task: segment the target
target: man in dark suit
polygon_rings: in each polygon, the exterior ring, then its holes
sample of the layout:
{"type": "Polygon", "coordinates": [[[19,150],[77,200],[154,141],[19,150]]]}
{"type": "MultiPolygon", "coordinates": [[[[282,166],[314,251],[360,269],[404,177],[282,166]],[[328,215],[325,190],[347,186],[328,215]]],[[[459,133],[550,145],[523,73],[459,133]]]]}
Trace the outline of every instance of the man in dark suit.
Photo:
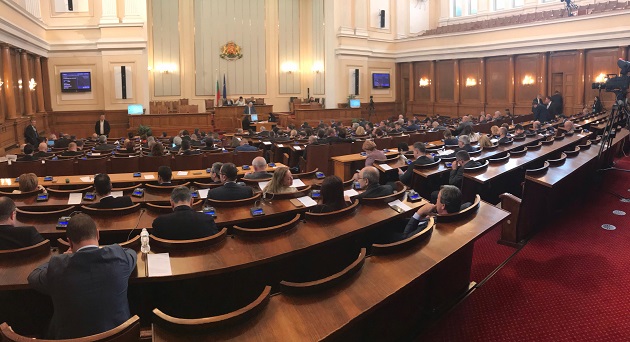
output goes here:
{"type": "Polygon", "coordinates": [[[36,126],[36,120],[37,119],[33,118],[30,121],[30,125],[26,126],[24,132],[25,143],[30,144],[33,146],[38,146],[39,142],[39,137],[38,132],[36,126]]]}
{"type": "Polygon", "coordinates": [[[249,179],[269,179],[274,175],[270,173],[266,172],[267,164],[266,160],[262,157],[257,157],[253,159],[252,164],[254,171],[253,173],[249,173],[244,176],[244,178],[249,179]]]}
{"type": "Polygon", "coordinates": [[[99,151],[107,151],[115,149],[116,147],[115,145],[107,143],[107,138],[105,135],[101,135],[98,139],[99,143],[94,149],[94,150],[99,151]]]}
{"type": "Polygon", "coordinates": [[[357,180],[362,188],[366,190],[355,197],[358,199],[365,198],[373,198],[385,196],[393,194],[393,189],[391,185],[379,185],[379,172],[374,166],[369,166],[364,168],[359,172],[357,180]]]}
{"type": "Polygon", "coordinates": [[[38,151],[32,155],[35,157],[40,158],[45,158],[53,156],[53,153],[49,153],[48,150],[48,145],[44,142],[43,142],[38,145],[38,151]]]}
{"type": "Polygon", "coordinates": [[[532,101],[532,108],[536,108],[538,105],[543,104],[544,100],[541,94],[538,94],[536,98],[532,101]]]}
{"type": "MultiPolygon", "coordinates": [[[[510,140],[510,138],[508,136],[508,131],[506,127],[500,127],[499,130],[499,137],[498,144],[505,144],[509,142],[510,140]]],[[[522,130],[522,127],[521,128],[522,130]]]]}
{"type": "Polygon", "coordinates": [[[68,146],[68,150],[61,153],[62,156],[78,156],[83,154],[83,152],[82,151],[78,151],[78,147],[77,143],[73,142],[70,142],[68,146]]]}
{"type": "Polygon", "coordinates": [[[211,170],[209,174],[212,181],[212,183],[217,184],[222,183],[220,173],[223,163],[219,162],[216,162],[212,164],[211,170]]]}
{"type": "Polygon", "coordinates": [[[469,154],[463,150],[456,153],[456,160],[452,164],[452,169],[449,176],[449,184],[457,187],[461,189],[463,178],[464,168],[470,168],[480,166],[481,164],[475,160],[471,160],[469,154]]]}
{"type": "Polygon", "coordinates": [[[535,121],[539,121],[544,122],[549,121],[549,112],[547,108],[546,104],[542,103],[543,104],[539,104],[533,109],[534,119],[535,121]]]}
{"type": "Polygon", "coordinates": [[[109,122],[105,119],[105,115],[100,115],[100,120],[95,123],[95,133],[100,136],[101,135],[109,136],[110,130],[110,126],[109,122]]]}
{"type": "Polygon", "coordinates": [[[545,97],[545,103],[548,113],[547,120],[545,121],[550,121],[555,119],[557,115],[561,114],[560,113],[559,110],[558,103],[554,102],[550,96],[545,97]]]}
{"type": "Polygon", "coordinates": [[[250,102],[246,105],[248,106],[244,108],[244,114],[250,115],[251,114],[255,114],[257,113],[255,107],[253,106],[253,102],[250,102]]]}
{"type": "Polygon", "coordinates": [[[404,172],[398,167],[399,180],[403,183],[407,185],[411,185],[412,177],[413,173],[414,165],[425,165],[434,162],[434,158],[430,156],[426,156],[426,148],[424,143],[420,142],[416,142],[413,146],[413,153],[415,160],[412,164],[408,166],[406,171],[404,172]]]}
{"type": "Polygon", "coordinates": [[[552,111],[557,115],[563,115],[563,100],[562,96],[559,91],[555,91],[553,95],[550,98],[551,102],[553,105],[554,110],[552,111]]]}
{"type": "Polygon", "coordinates": [[[98,174],[94,178],[94,186],[96,193],[100,196],[100,201],[89,206],[93,208],[106,209],[123,208],[132,206],[133,202],[129,196],[116,197],[116,198],[111,195],[112,186],[110,178],[107,174],[102,173],[98,174]]]}
{"type": "Polygon", "coordinates": [[[56,148],[66,148],[68,147],[71,140],[67,134],[60,134],[60,136],[56,141],[55,139],[54,146],[56,148]]]}
{"type": "Polygon", "coordinates": [[[193,200],[190,189],[184,186],[179,186],[172,190],[170,201],[174,213],[163,215],[155,219],[152,224],[153,229],[152,234],[160,238],[174,240],[186,240],[202,238],[216,234],[218,230],[212,216],[197,212],[192,209],[193,200]]]}
{"type": "Polygon", "coordinates": [[[43,237],[38,233],[35,227],[29,226],[15,227],[16,211],[15,203],[8,197],[0,197],[0,250],[15,249],[31,246],[44,241],[43,237]]]}
{"type": "Polygon", "coordinates": [[[116,244],[99,248],[98,243],[99,235],[94,221],[88,215],[80,213],[72,217],[69,221],[66,232],[71,252],[52,256],[50,261],[36,268],[28,277],[29,284],[38,291],[50,295],[53,303],[54,310],[48,338],[55,339],[69,339],[87,336],[111,330],[127,320],[131,317],[127,297],[128,280],[136,265],[136,251],[125,249],[116,244]]]}
{"type": "Polygon", "coordinates": [[[237,152],[253,152],[258,151],[258,148],[249,144],[249,143],[246,139],[242,139],[240,142],[240,146],[236,147],[235,150],[237,152]]]}
{"type": "Polygon", "coordinates": [[[18,161],[35,161],[40,159],[34,155],[34,146],[29,143],[25,145],[23,150],[24,154],[25,155],[18,159],[18,161]]]}
{"type": "Polygon", "coordinates": [[[158,185],[159,185],[167,186],[172,185],[171,179],[172,181],[172,171],[170,167],[163,165],[159,167],[157,172],[158,176],[158,185]]]}
{"type": "Polygon", "coordinates": [[[215,200],[237,200],[253,197],[253,189],[248,186],[243,186],[236,184],[236,181],[238,172],[236,166],[232,163],[226,163],[222,165],[220,172],[220,178],[224,185],[214,189],[209,190],[207,198],[215,200]]]}
{"type": "Polygon", "coordinates": [[[192,150],[191,147],[191,140],[186,139],[182,139],[182,142],[179,154],[184,155],[197,155],[201,153],[199,150],[192,150]]]}

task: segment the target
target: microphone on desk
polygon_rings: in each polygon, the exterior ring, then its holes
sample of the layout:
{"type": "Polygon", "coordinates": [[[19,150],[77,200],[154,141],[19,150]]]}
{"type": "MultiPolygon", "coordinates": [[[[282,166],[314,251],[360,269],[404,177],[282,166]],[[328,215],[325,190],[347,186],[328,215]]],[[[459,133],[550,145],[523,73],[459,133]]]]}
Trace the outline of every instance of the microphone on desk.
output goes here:
{"type": "Polygon", "coordinates": [[[128,235],[127,240],[127,241],[129,240],[131,235],[134,230],[138,228],[141,218],[146,210],[145,208],[142,208],[136,224],[134,228],[132,229],[128,235]]]}

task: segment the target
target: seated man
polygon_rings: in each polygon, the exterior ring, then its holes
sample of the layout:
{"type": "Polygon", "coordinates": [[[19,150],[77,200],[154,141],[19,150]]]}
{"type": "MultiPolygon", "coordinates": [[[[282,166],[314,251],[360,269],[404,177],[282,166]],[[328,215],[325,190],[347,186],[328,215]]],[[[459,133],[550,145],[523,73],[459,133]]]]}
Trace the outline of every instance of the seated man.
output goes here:
{"type": "Polygon", "coordinates": [[[267,164],[266,160],[262,157],[257,157],[253,159],[252,164],[254,171],[253,173],[249,173],[244,176],[244,178],[249,179],[269,179],[274,175],[270,173],[266,172],[267,164]]]}
{"type": "Polygon", "coordinates": [[[170,149],[171,152],[179,152],[181,148],[182,142],[182,138],[178,136],[175,136],[173,139],[172,143],[173,145],[170,149]]]}
{"type": "Polygon", "coordinates": [[[220,149],[216,147],[215,147],[213,139],[211,137],[207,137],[205,141],[205,146],[200,150],[205,151],[214,151],[220,149]]]}
{"type": "Polygon", "coordinates": [[[187,139],[182,139],[181,147],[179,153],[181,155],[199,155],[201,152],[198,150],[192,150],[191,147],[191,140],[187,139]]]}
{"type": "Polygon", "coordinates": [[[35,227],[31,226],[14,227],[16,216],[16,207],[14,201],[8,197],[0,197],[0,250],[12,249],[16,249],[31,246],[44,241],[43,237],[38,232],[35,227]]]}
{"type": "Polygon", "coordinates": [[[61,153],[61,156],[78,156],[83,154],[83,152],[79,151],[78,150],[78,144],[75,142],[70,142],[68,146],[68,150],[61,153]]]}
{"type": "Polygon", "coordinates": [[[564,122],[563,126],[564,130],[568,133],[573,133],[574,131],[574,125],[572,121],[568,120],[564,122]]]}
{"type": "Polygon", "coordinates": [[[54,146],[56,148],[67,148],[72,140],[69,136],[68,134],[60,134],[60,136],[56,141],[55,139],[54,146]]]}
{"type": "Polygon", "coordinates": [[[517,137],[521,137],[525,136],[525,131],[522,125],[520,124],[516,124],[515,127],[514,136],[517,137]]]}
{"type": "Polygon", "coordinates": [[[371,166],[367,166],[362,169],[359,173],[357,180],[359,183],[361,188],[366,190],[355,197],[358,199],[365,198],[373,198],[385,196],[393,194],[393,187],[390,185],[379,185],[379,171],[375,167],[371,166]]]}
{"type": "Polygon", "coordinates": [[[123,248],[116,244],[98,247],[99,234],[95,223],[88,215],[81,213],[70,218],[66,231],[70,249],[68,253],[53,255],[50,261],[38,267],[28,277],[28,282],[34,289],[51,296],[54,309],[48,339],[69,339],[87,336],[111,330],[123,323],[131,317],[127,297],[128,280],[136,265],[136,251],[123,248]]]}
{"type": "Polygon", "coordinates": [[[399,180],[403,183],[407,185],[411,185],[412,177],[413,173],[414,165],[423,165],[430,164],[436,160],[430,156],[426,156],[426,148],[424,143],[420,142],[416,142],[413,146],[413,153],[415,160],[412,164],[408,166],[406,171],[404,172],[398,167],[399,180]]]}
{"type": "Polygon", "coordinates": [[[249,143],[246,139],[242,139],[239,146],[235,148],[235,151],[238,152],[247,152],[251,151],[253,152],[258,151],[258,148],[249,144],[249,143]]]}
{"type": "Polygon", "coordinates": [[[236,166],[232,163],[226,163],[222,165],[220,172],[220,178],[224,185],[213,189],[210,189],[207,196],[208,199],[217,200],[237,200],[253,197],[253,190],[251,187],[238,185],[236,181],[238,173],[236,166]]]}
{"type": "Polygon", "coordinates": [[[166,214],[155,219],[152,224],[153,229],[152,234],[157,237],[165,239],[176,240],[186,240],[202,238],[216,234],[218,230],[212,216],[198,212],[192,209],[193,200],[190,189],[185,186],[178,186],[171,192],[170,202],[173,209],[173,213],[166,214]]]}
{"type": "Polygon", "coordinates": [[[499,137],[498,144],[504,144],[509,142],[510,140],[510,138],[508,136],[508,130],[507,128],[502,126],[502,127],[499,128],[499,137]]]}
{"type": "Polygon", "coordinates": [[[103,151],[112,150],[116,148],[116,146],[112,144],[107,143],[107,138],[105,135],[101,135],[98,139],[99,144],[94,148],[94,150],[99,151],[103,151]]]}
{"type": "Polygon", "coordinates": [[[49,153],[48,150],[48,146],[46,142],[43,142],[38,145],[38,151],[32,155],[35,157],[40,158],[45,158],[53,156],[53,153],[49,153]]]}
{"type": "Polygon", "coordinates": [[[167,186],[169,186],[173,184],[171,182],[172,178],[172,171],[170,167],[163,165],[158,168],[158,181],[157,179],[158,185],[167,186]]]}
{"type": "Polygon", "coordinates": [[[478,162],[470,159],[468,152],[464,150],[460,150],[455,154],[456,160],[452,164],[449,179],[449,184],[461,188],[462,185],[464,169],[469,168],[476,167],[482,165],[478,162]]]}
{"type": "Polygon", "coordinates": [[[28,143],[24,146],[23,150],[24,156],[20,157],[17,161],[36,161],[40,159],[34,155],[34,146],[28,143]]]}
{"type": "Polygon", "coordinates": [[[456,145],[458,144],[458,140],[455,138],[453,138],[452,132],[449,130],[444,130],[443,136],[444,138],[444,145],[456,145]]]}
{"type": "Polygon", "coordinates": [[[215,162],[214,164],[213,162],[210,172],[210,177],[213,183],[217,184],[221,183],[220,172],[223,163],[219,162],[215,162]]]}
{"type": "Polygon", "coordinates": [[[473,148],[470,142],[470,137],[466,135],[462,135],[458,137],[458,146],[459,147],[454,150],[455,152],[462,151],[462,150],[470,153],[471,152],[475,151],[475,148],[473,148]]]}
{"type": "Polygon", "coordinates": [[[110,178],[107,174],[102,173],[98,174],[94,178],[94,187],[96,192],[100,198],[100,202],[89,205],[93,208],[106,209],[123,208],[128,207],[133,205],[132,199],[128,196],[124,196],[115,198],[111,195],[112,186],[110,178]]]}

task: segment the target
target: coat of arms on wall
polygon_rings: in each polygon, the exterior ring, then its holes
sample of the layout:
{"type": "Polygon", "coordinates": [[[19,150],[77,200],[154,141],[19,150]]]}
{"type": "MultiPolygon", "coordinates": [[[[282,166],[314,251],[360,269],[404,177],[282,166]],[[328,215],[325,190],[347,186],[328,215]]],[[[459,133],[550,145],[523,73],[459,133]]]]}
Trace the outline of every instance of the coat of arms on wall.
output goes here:
{"type": "Polygon", "coordinates": [[[241,52],[241,47],[232,41],[230,41],[221,47],[221,51],[220,57],[227,60],[237,60],[243,57],[242,53],[241,52]]]}

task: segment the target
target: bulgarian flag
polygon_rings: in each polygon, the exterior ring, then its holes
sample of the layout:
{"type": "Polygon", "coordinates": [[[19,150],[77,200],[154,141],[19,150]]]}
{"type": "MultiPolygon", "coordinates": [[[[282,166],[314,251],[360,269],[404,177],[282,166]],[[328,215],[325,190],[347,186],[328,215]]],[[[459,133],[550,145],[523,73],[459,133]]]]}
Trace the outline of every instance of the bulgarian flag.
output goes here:
{"type": "Polygon", "coordinates": [[[218,77],[216,80],[216,91],[215,106],[218,107],[220,102],[220,91],[218,77]]]}

